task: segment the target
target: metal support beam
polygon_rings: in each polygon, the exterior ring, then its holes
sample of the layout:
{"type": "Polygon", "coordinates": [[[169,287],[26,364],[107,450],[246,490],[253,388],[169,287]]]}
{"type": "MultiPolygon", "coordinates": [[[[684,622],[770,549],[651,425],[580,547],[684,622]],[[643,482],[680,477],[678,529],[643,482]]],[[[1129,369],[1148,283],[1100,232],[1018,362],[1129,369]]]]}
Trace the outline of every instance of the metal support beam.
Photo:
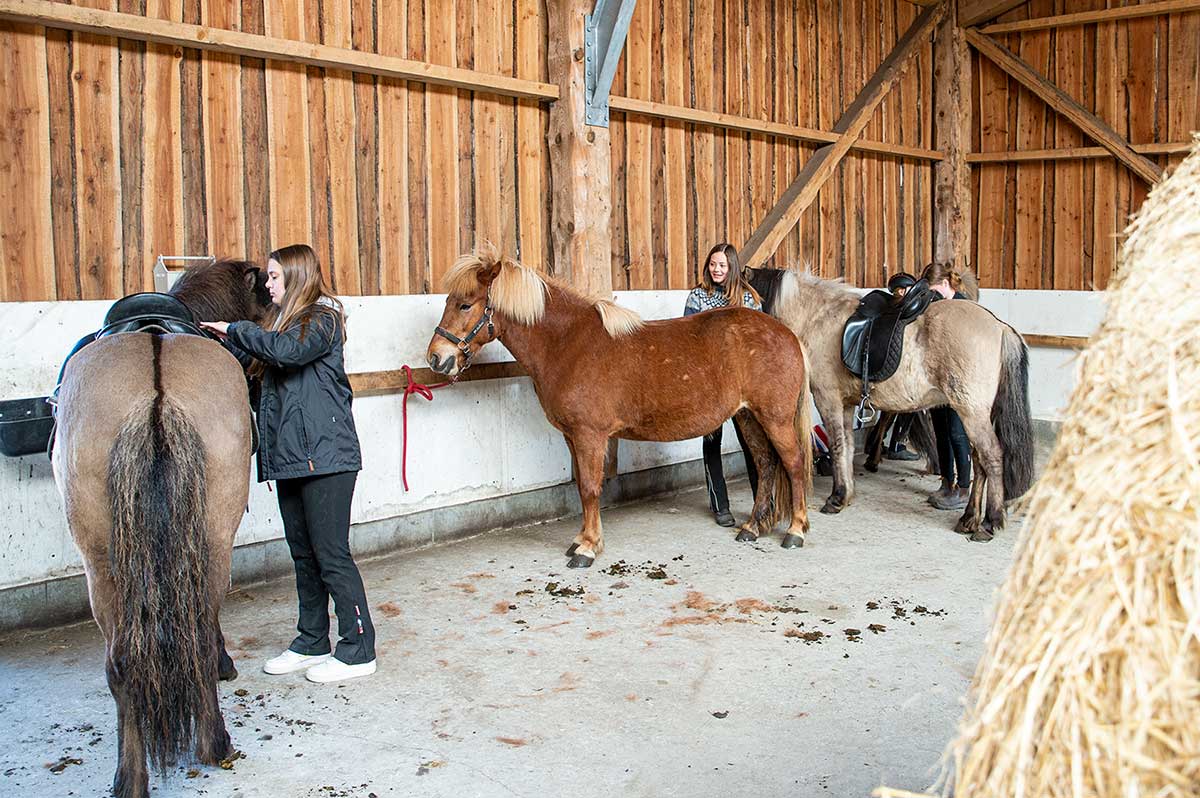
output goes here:
{"type": "Polygon", "coordinates": [[[585,65],[586,109],[585,120],[587,124],[608,127],[609,123],[609,93],[637,0],[596,0],[595,10],[585,18],[585,65]]]}

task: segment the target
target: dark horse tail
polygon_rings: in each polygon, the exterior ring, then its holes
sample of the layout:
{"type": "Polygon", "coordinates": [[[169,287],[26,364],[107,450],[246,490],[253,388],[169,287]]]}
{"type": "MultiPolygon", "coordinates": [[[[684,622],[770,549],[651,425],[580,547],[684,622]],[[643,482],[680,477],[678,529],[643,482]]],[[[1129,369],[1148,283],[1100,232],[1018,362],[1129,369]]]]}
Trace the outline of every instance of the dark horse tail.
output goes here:
{"type": "Polygon", "coordinates": [[[125,699],[123,709],[139,727],[150,762],[162,772],[190,755],[200,729],[209,728],[216,710],[217,650],[215,620],[208,574],[205,449],[199,434],[177,405],[162,394],[159,338],[154,338],[155,397],[152,403],[130,413],[111,450],[108,479],[112,527],[109,565],[116,588],[116,621],[110,656],[112,675],[125,699]]]}
{"type": "Polygon", "coordinates": [[[1028,350],[1020,335],[1010,328],[1006,328],[1003,335],[1000,377],[991,413],[992,423],[1003,452],[1003,483],[1005,500],[1014,499],[1024,494],[1032,484],[1034,468],[1032,425],[1028,393],[1028,350]]]}

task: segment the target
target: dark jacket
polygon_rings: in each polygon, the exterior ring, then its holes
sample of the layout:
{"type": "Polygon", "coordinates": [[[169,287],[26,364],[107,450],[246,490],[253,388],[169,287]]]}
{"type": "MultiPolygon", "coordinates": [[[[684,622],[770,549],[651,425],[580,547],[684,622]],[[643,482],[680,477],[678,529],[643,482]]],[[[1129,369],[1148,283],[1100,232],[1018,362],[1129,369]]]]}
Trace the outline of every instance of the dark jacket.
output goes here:
{"type": "Polygon", "coordinates": [[[266,331],[251,322],[234,322],[228,327],[228,340],[235,346],[265,363],[257,409],[257,425],[259,434],[258,467],[259,482],[361,470],[361,453],[351,409],[352,393],[344,365],[341,326],[329,313],[314,313],[303,336],[300,322],[281,332],[266,331]]]}

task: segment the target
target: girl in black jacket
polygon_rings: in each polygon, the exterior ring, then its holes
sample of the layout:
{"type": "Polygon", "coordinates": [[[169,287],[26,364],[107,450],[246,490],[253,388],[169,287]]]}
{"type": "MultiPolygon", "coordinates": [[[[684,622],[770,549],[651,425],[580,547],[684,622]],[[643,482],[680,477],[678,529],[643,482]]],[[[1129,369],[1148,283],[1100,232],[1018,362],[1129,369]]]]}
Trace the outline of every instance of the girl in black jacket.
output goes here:
{"type": "Polygon", "coordinates": [[[264,672],[279,674],[305,669],[308,680],[322,683],[369,675],[376,670],[373,626],[363,585],[349,548],[350,507],[357,473],[361,468],[361,454],[351,409],[352,393],[344,366],[345,318],[340,302],[325,290],[319,262],[309,245],[292,245],[269,255],[267,288],[280,311],[267,330],[249,322],[204,322],[235,350],[257,359],[249,371],[261,380],[257,414],[259,481],[275,480],[286,537],[295,565],[299,606],[298,636],[282,654],[265,662],[264,672]],[[341,640],[330,657],[328,602],[332,596],[341,640]]]}

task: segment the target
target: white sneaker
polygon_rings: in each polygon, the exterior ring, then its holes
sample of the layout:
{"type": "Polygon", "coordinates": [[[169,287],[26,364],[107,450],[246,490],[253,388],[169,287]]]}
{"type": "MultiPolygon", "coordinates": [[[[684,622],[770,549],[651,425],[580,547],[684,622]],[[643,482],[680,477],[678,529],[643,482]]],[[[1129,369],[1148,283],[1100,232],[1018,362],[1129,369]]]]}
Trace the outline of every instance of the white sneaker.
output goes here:
{"type": "Polygon", "coordinates": [[[306,671],[306,677],[309,681],[317,683],[331,683],[370,675],[376,672],[376,660],[354,665],[344,663],[332,656],[325,661],[310,668],[306,671]]]}
{"type": "Polygon", "coordinates": [[[266,674],[277,675],[289,673],[312,667],[329,659],[331,654],[315,655],[302,655],[288,649],[280,655],[268,660],[264,663],[263,670],[266,674]]]}

